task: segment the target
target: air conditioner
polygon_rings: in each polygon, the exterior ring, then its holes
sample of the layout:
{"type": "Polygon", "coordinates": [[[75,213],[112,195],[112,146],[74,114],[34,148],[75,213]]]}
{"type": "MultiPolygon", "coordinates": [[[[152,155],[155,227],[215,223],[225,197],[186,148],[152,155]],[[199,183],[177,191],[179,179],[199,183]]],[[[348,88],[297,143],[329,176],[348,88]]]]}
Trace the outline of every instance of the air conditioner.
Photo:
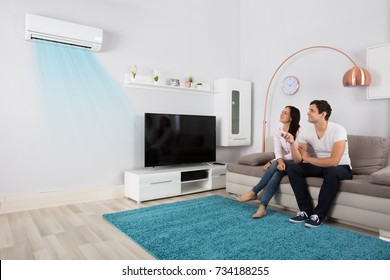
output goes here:
{"type": "Polygon", "coordinates": [[[100,51],[103,41],[103,30],[96,28],[64,21],[41,16],[30,14],[25,14],[25,39],[30,41],[35,40],[44,40],[59,43],[77,46],[87,48],[96,51],[100,51]]]}

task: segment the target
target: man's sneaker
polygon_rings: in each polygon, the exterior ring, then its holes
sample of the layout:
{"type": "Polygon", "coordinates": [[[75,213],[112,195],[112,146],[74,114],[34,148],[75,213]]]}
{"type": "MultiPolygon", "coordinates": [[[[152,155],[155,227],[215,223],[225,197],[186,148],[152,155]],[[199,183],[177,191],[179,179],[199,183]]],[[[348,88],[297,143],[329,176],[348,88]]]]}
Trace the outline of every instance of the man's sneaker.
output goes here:
{"type": "Polygon", "coordinates": [[[318,227],[322,224],[322,220],[318,217],[319,216],[315,214],[310,216],[310,219],[309,219],[305,222],[305,226],[308,227],[314,228],[318,227]]]}
{"type": "Polygon", "coordinates": [[[308,214],[307,216],[306,212],[302,211],[300,212],[298,212],[296,216],[289,219],[290,222],[295,223],[300,223],[306,221],[308,218],[308,214]]]}

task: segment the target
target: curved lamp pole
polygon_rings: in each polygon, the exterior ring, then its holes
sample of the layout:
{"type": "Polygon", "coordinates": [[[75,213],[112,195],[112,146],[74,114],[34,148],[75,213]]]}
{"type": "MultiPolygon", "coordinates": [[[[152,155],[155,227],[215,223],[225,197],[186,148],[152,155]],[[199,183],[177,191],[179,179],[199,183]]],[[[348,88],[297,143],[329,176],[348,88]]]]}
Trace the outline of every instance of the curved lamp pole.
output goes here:
{"type": "Polygon", "coordinates": [[[368,86],[371,82],[371,76],[369,72],[365,69],[358,66],[352,59],[352,58],[342,51],[334,47],[326,46],[318,45],[320,46],[312,46],[298,50],[286,58],[278,67],[273,74],[267,88],[265,103],[264,108],[263,126],[262,141],[262,149],[263,153],[265,150],[266,126],[267,122],[266,118],[268,99],[269,94],[272,83],[276,75],[282,66],[290,59],[296,55],[302,52],[313,49],[327,49],[335,51],[341,54],[351,61],[354,66],[345,73],[343,77],[343,84],[345,87],[358,86],[368,86]]]}

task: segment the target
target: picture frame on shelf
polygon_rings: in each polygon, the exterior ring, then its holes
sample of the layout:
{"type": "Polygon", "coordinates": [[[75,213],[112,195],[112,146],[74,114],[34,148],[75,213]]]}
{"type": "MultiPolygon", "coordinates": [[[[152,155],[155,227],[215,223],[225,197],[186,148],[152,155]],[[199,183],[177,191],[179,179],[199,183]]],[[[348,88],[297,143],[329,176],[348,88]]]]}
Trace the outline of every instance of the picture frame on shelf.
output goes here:
{"type": "Polygon", "coordinates": [[[171,86],[181,87],[180,86],[180,80],[178,79],[170,78],[172,79],[168,79],[167,84],[171,86]]]}

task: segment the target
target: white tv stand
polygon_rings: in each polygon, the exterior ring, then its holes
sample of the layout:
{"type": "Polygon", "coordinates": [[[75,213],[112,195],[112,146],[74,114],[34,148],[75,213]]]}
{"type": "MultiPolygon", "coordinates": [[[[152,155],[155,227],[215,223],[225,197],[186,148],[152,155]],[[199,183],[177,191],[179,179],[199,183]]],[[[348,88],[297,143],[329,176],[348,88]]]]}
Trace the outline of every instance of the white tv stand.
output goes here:
{"type": "Polygon", "coordinates": [[[143,201],[188,194],[216,189],[225,188],[226,178],[226,164],[201,164],[170,167],[145,168],[136,170],[125,171],[124,176],[125,192],[125,196],[138,202],[139,203],[143,201]]]}

